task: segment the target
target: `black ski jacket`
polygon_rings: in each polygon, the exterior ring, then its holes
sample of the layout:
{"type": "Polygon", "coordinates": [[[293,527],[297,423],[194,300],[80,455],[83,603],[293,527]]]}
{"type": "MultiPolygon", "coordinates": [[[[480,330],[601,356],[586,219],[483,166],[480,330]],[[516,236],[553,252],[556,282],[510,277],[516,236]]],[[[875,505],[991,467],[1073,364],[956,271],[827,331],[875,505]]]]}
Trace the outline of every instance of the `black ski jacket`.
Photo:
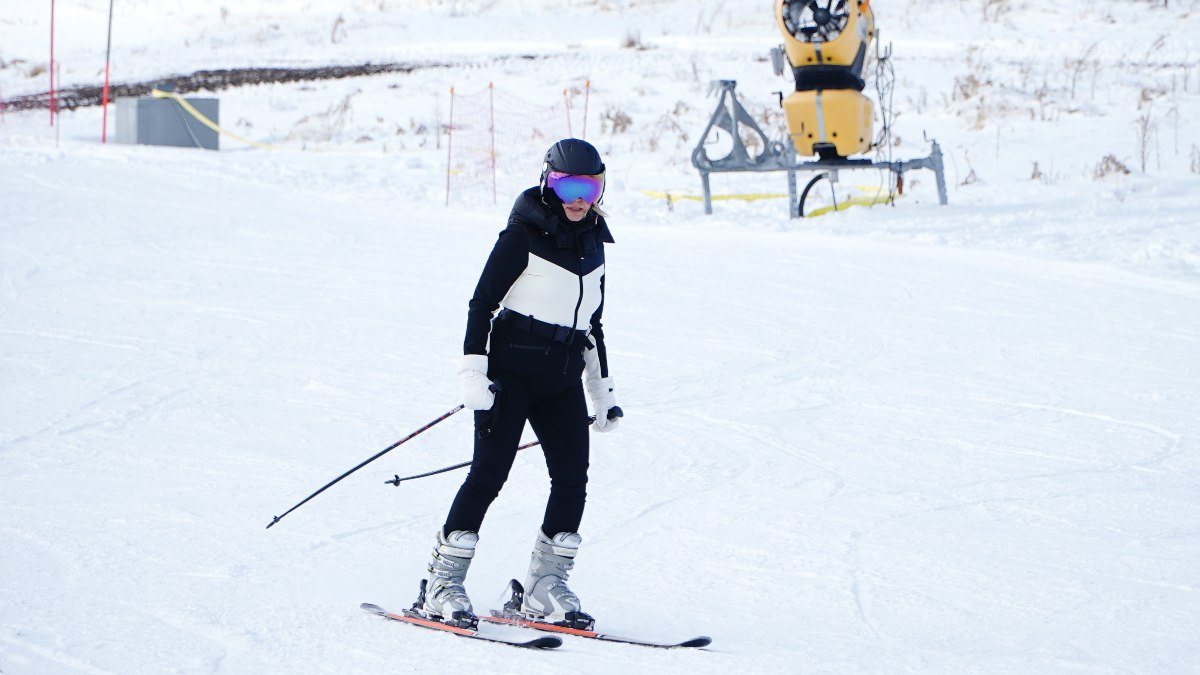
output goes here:
{"type": "Polygon", "coordinates": [[[510,214],[506,228],[501,231],[478,282],[469,305],[464,354],[487,354],[493,316],[500,307],[546,323],[588,332],[589,341],[597,349],[602,377],[609,376],[601,321],[604,303],[605,270],[604,243],[614,243],[605,219],[591,210],[581,222],[572,222],[567,218],[560,202],[552,196],[543,201],[539,187],[531,187],[518,196],[510,214]]]}

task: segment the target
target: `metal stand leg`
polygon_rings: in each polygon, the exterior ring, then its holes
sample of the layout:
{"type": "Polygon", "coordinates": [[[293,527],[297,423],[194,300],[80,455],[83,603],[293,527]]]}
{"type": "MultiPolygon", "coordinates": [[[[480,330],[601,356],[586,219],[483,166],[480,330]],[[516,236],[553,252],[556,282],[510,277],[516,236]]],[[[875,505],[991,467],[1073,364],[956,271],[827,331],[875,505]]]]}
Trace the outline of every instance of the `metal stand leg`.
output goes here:
{"type": "Polygon", "coordinates": [[[940,205],[947,205],[948,201],[944,174],[942,154],[938,143],[935,140],[932,144],[932,151],[930,156],[935,174],[940,205]]]}
{"type": "Polygon", "coordinates": [[[789,168],[787,172],[788,193],[789,207],[789,218],[796,218],[800,217],[800,206],[798,201],[796,185],[796,178],[795,171],[789,168]]]}
{"type": "Polygon", "coordinates": [[[711,194],[709,173],[705,171],[701,171],[702,188],[704,201],[704,208],[706,216],[712,214],[711,194]]]}

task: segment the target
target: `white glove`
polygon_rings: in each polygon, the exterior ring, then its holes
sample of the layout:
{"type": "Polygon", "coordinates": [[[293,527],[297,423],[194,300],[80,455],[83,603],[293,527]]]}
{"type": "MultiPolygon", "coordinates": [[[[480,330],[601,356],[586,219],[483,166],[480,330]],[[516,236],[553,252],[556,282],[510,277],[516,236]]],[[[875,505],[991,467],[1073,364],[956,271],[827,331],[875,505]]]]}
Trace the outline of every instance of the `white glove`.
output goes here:
{"type": "Polygon", "coordinates": [[[488,360],[487,355],[467,354],[462,357],[458,373],[460,382],[460,390],[463,402],[466,408],[479,411],[491,409],[494,403],[495,395],[490,389],[492,382],[487,376],[488,360]]]}
{"type": "Polygon", "coordinates": [[[616,429],[620,419],[616,417],[608,419],[608,411],[616,406],[613,390],[613,382],[611,377],[587,380],[586,384],[596,418],[592,425],[593,429],[598,432],[608,432],[616,429]]]}

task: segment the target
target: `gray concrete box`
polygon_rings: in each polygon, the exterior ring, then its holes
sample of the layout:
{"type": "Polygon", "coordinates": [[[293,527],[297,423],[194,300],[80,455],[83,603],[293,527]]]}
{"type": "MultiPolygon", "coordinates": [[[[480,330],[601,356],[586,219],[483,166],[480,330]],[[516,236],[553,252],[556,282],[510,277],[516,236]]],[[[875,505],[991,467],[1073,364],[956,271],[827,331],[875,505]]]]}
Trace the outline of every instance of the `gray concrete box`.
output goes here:
{"type": "MultiPolygon", "coordinates": [[[[202,148],[215,150],[219,149],[219,134],[202,123],[172,99],[159,99],[148,97],[116,99],[116,143],[139,144],[202,148]]],[[[215,124],[219,124],[219,100],[215,98],[184,98],[188,103],[215,124]]]]}

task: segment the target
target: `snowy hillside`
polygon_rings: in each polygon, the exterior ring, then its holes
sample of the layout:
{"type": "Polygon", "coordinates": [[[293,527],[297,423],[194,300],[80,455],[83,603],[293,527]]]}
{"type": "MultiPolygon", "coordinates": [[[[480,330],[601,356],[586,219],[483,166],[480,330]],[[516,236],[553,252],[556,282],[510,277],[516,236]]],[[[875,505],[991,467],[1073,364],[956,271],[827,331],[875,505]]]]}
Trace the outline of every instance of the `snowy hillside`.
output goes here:
{"type": "MultiPolygon", "coordinates": [[[[768,2],[741,0],[435,0],[218,4],[125,0],[114,4],[113,82],[141,82],[208,69],[385,63],[413,65],[410,73],[216,90],[223,126],[274,151],[223,138],[221,152],[127,145],[100,144],[101,109],[64,110],[53,127],[47,110],[3,110],[0,128],[0,673],[387,672],[917,673],[1200,672],[1200,216],[1200,2],[960,0],[872,2],[895,72],[895,158],[924,156],[935,138],[946,155],[949,205],[938,207],[931,174],[916,171],[897,203],[793,221],[782,199],[721,200],[704,216],[690,154],[714,107],[709,82],[736,78],[742,103],[774,133],[783,133],[768,51],[781,42],[768,2]],[[266,531],[266,524],[322,485],[458,404],[456,370],[469,294],[517,188],[536,181],[544,141],[511,146],[498,200],[484,181],[459,181],[446,207],[449,88],[469,100],[491,84],[509,107],[570,104],[572,124],[605,154],[615,245],[609,249],[606,330],[623,423],[616,433],[594,437],[584,542],[571,583],[604,632],[666,639],[712,635],[708,650],[662,651],[569,639],[554,653],[536,653],[470,642],[381,620],[357,609],[364,600],[397,610],[409,604],[462,471],[391,486],[383,481],[468,460],[470,421],[461,412],[338,484],[266,531]]],[[[496,606],[507,579],[523,573],[544,504],[547,474],[537,449],[523,452],[485,524],[467,586],[478,609],[496,606]]],[[[47,91],[49,3],[5,0],[0,10],[0,101],[47,91]]],[[[102,83],[107,1],[57,2],[56,60],[61,88],[102,83]]],[[[782,173],[712,177],[719,196],[785,192],[782,173]]],[[[879,184],[881,176],[863,171],[846,184],[879,184]]]]}

